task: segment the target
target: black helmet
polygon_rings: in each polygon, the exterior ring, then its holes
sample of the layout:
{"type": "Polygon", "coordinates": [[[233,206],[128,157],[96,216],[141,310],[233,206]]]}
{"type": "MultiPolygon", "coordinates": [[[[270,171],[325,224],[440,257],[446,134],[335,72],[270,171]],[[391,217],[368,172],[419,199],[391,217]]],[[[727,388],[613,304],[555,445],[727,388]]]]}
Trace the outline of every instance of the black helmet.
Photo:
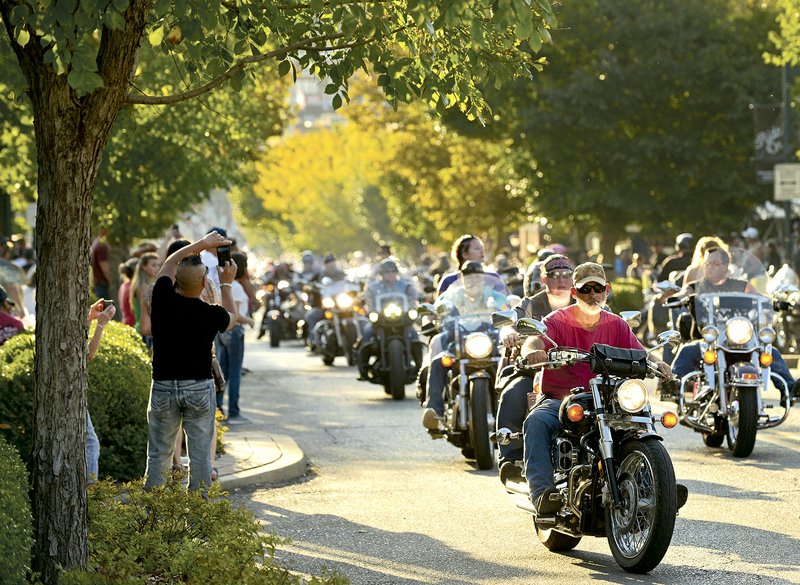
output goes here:
{"type": "Polygon", "coordinates": [[[483,273],[484,269],[482,263],[477,261],[467,261],[462,264],[460,268],[460,272],[465,276],[470,274],[483,273]]]}
{"type": "Polygon", "coordinates": [[[678,250],[687,251],[692,250],[695,244],[695,239],[692,233],[682,233],[677,236],[675,241],[675,245],[678,250]]]}

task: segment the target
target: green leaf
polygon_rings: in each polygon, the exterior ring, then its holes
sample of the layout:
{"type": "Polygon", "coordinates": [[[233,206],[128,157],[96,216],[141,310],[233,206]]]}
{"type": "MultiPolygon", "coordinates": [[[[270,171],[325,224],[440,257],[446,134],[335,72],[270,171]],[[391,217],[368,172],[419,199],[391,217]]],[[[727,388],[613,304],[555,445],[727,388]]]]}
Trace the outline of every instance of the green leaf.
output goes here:
{"type": "Polygon", "coordinates": [[[337,84],[331,83],[325,87],[324,92],[325,94],[332,95],[338,92],[339,87],[337,84]]]}
{"type": "Polygon", "coordinates": [[[342,105],[342,100],[341,95],[337,94],[333,97],[332,102],[332,106],[334,110],[338,110],[342,105]]]}
{"type": "Polygon", "coordinates": [[[172,0],[156,0],[155,3],[154,10],[157,17],[160,18],[164,17],[169,11],[172,5],[172,0]]]}
{"type": "Polygon", "coordinates": [[[18,28],[15,35],[16,41],[21,47],[25,47],[30,39],[30,34],[26,28],[18,28]]]}
{"type": "Polygon", "coordinates": [[[67,75],[67,80],[69,84],[76,92],[78,96],[83,96],[98,88],[103,86],[102,78],[96,72],[78,69],[74,69],[67,75]]]}
{"type": "Polygon", "coordinates": [[[106,25],[109,28],[113,30],[120,30],[124,28],[125,24],[124,17],[114,9],[110,7],[106,11],[104,20],[106,25]]]}
{"type": "Polygon", "coordinates": [[[280,62],[278,68],[278,72],[281,77],[287,75],[292,68],[290,61],[287,59],[280,62]]]}
{"type": "Polygon", "coordinates": [[[150,45],[154,47],[159,46],[162,42],[165,32],[165,28],[163,24],[149,33],[148,38],[150,45]]]}

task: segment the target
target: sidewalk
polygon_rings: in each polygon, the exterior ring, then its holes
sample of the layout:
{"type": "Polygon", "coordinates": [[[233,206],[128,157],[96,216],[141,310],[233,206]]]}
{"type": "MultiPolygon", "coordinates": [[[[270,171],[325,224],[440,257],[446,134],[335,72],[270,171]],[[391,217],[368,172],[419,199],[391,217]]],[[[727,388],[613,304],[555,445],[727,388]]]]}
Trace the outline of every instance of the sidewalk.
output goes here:
{"type": "MultiPolygon", "coordinates": [[[[223,438],[225,453],[215,461],[215,466],[219,472],[218,482],[227,491],[251,485],[282,483],[302,477],[306,473],[307,465],[304,452],[290,436],[274,433],[269,424],[255,413],[269,413],[269,386],[258,372],[273,368],[272,359],[265,351],[265,345],[254,341],[248,335],[245,353],[245,365],[253,372],[242,377],[240,389],[242,412],[253,421],[247,424],[229,426],[223,438]]],[[[227,392],[223,406],[227,410],[227,392]]]]}

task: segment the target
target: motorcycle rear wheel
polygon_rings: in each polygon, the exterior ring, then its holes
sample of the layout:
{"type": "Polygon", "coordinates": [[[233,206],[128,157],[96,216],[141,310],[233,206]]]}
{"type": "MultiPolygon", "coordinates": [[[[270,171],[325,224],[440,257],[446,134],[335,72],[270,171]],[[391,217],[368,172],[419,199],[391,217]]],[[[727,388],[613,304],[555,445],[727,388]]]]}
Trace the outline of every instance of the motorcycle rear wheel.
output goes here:
{"type": "Polygon", "coordinates": [[[750,455],[754,448],[757,433],[758,411],[756,388],[744,388],[732,387],[729,394],[729,406],[727,426],[727,445],[732,454],[736,457],[746,457],[750,455]]]}
{"type": "Polygon", "coordinates": [[[405,397],[405,352],[403,342],[399,339],[391,339],[389,342],[388,353],[389,361],[388,384],[391,396],[395,400],[403,400],[405,397]]]}
{"type": "Polygon", "coordinates": [[[665,447],[657,440],[631,441],[623,445],[616,471],[622,506],[618,509],[605,506],[606,535],[612,553],[618,565],[626,571],[634,573],[646,573],[659,564],[668,549],[674,528],[677,511],[677,490],[673,466],[665,447]]]}
{"type": "Polygon", "coordinates": [[[547,549],[553,552],[565,552],[573,549],[581,542],[581,537],[576,537],[559,532],[553,529],[545,529],[536,524],[534,519],[535,530],[538,538],[547,549]]]}
{"type": "Polygon", "coordinates": [[[281,322],[277,319],[269,319],[270,347],[279,347],[280,343],[281,333],[281,322]]]}
{"type": "Polygon", "coordinates": [[[473,449],[477,467],[482,470],[491,469],[494,465],[494,456],[492,444],[489,438],[490,429],[488,420],[492,413],[490,402],[490,392],[488,379],[479,378],[472,381],[470,389],[470,411],[469,432],[470,442],[473,449]]]}

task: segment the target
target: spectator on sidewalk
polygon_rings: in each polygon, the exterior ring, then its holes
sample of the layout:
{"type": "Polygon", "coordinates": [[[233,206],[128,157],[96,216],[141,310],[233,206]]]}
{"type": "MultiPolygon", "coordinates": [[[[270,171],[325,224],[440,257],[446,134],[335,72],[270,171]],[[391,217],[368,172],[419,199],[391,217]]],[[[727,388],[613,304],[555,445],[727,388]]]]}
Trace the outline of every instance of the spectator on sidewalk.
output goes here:
{"type": "Polygon", "coordinates": [[[149,303],[145,302],[145,293],[149,285],[154,282],[160,267],[157,255],[151,251],[142,255],[138,260],[131,283],[130,294],[130,305],[135,317],[135,328],[141,335],[148,348],[152,348],[151,327],[151,319],[149,303]]]}
{"type": "Polygon", "coordinates": [[[25,329],[22,321],[14,317],[12,313],[16,304],[10,297],[4,286],[0,285],[0,345],[4,344],[8,339],[20,333],[25,329]]]}
{"type": "Polygon", "coordinates": [[[118,303],[122,311],[122,322],[126,325],[134,327],[136,323],[136,317],[132,309],[130,296],[133,276],[139,259],[131,258],[119,265],[118,271],[121,279],[120,287],[118,293],[118,303]]]}
{"type": "Polygon", "coordinates": [[[153,380],[148,408],[148,457],[145,475],[145,489],[164,484],[169,479],[171,462],[177,434],[182,425],[187,437],[187,449],[190,461],[189,476],[189,490],[207,489],[211,482],[211,463],[209,455],[214,438],[215,390],[212,376],[211,353],[213,341],[217,334],[228,331],[236,324],[236,308],[231,290],[237,267],[231,262],[216,268],[221,285],[223,306],[210,305],[201,300],[207,278],[208,270],[200,259],[199,252],[231,243],[228,239],[213,231],[200,240],[180,249],[167,258],[158,275],[153,292],[151,321],[153,337],[153,380]]]}
{"type": "MultiPolygon", "coordinates": [[[[231,288],[234,302],[237,308],[237,322],[230,330],[218,336],[217,355],[222,372],[227,382],[228,401],[227,424],[232,425],[250,423],[250,419],[241,414],[239,406],[239,395],[245,346],[244,333],[244,324],[251,326],[255,323],[249,315],[248,299],[247,295],[239,281],[247,272],[247,263],[246,256],[240,252],[234,252],[231,257],[236,266],[236,275],[231,288]]],[[[224,394],[216,393],[217,408],[222,409],[224,394]]]]}
{"type": "Polygon", "coordinates": [[[110,248],[107,242],[108,230],[104,225],[99,229],[99,234],[92,243],[90,249],[90,259],[92,274],[93,289],[95,296],[99,299],[108,299],[110,292],[110,266],[109,262],[110,254],[110,248]]]}
{"type": "MultiPolygon", "coordinates": [[[[99,299],[90,308],[88,316],[89,325],[94,320],[98,321],[94,333],[88,345],[88,361],[93,360],[100,345],[104,328],[117,312],[113,304],[106,305],[104,299],[99,299]]],[[[86,467],[87,483],[93,483],[98,479],[99,469],[100,444],[87,407],[87,428],[86,451],[86,467]]]]}

